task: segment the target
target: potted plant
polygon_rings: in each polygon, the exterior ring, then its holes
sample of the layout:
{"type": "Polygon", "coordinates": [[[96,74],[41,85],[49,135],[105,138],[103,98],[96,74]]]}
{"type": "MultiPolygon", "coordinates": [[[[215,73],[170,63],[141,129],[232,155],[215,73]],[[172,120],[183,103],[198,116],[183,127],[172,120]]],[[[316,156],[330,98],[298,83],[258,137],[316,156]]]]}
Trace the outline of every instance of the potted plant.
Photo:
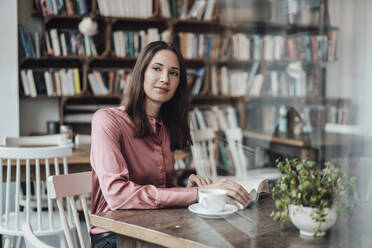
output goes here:
{"type": "Polygon", "coordinates": [[[326,162],[322,170],[316,162],[308,160],[290,159],[276,160],[276,165],[279,169],[281,173],[280,178],[276,181],[272,191],[275,202],[275,208],[271,215],[274,220],[281,222],[281,229],[290,221],[300,230],[300,235],[310,237],[321,237],[325,235],[326,230],[332,226],[336,221],[337,217],[337,213],[350,214],[354,205],[353,201],[346,201],[345,197],[353,188],[356,178],[348,176],[348,173],[342,171],[332,163],[326,162]]]}

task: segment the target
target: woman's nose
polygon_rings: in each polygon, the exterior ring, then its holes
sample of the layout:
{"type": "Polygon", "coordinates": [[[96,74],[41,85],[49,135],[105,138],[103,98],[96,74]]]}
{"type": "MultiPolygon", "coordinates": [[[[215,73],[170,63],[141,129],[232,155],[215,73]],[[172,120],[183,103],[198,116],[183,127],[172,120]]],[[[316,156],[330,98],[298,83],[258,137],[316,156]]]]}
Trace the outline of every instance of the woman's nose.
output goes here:
{"type": "Polygon", "coordinates": [[[168,72],[167,73],[165,69],[161,74],[160,81],[163,82],[167,83],[169,81],[168,72]]]}

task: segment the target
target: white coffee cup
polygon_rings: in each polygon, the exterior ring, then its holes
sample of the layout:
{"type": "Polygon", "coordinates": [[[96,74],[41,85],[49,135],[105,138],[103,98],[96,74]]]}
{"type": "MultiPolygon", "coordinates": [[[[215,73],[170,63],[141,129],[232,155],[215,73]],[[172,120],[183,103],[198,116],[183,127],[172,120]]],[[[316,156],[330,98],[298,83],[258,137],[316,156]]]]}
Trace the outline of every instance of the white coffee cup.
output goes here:
{"type": "Polygon", "coordinates": [[[199,204],[206,210],[210,212],[221,212],[225,207],[227,199],[227,194],[229,193],[225,190],[221,189],[206,189],[199,191],[199,204]]]}

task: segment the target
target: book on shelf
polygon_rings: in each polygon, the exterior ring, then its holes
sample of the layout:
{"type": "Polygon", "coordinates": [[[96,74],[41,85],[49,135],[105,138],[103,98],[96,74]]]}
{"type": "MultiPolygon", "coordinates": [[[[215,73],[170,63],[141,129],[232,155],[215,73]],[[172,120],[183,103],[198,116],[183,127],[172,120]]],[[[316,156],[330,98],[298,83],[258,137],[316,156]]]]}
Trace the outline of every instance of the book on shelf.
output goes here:
{"type": "Polygon", "coordinates": [[[53,28],[45,33],[45,41],[48,54],[54,56],[66,56],[70,55],[75,56],[94,56],[98,55],[98,53],[94,41],[92,37],[81,34],[78,30],[74,29],[63,29],[65,28],[59,29],[53,28]]]}
{"type": "Polygon", "coordinates": [[[161,40],[166,41],[170,41],[170,34],[168,30],[166,30],[160,33],[157,28],[148,28],[146,31],[144,30],[133,31],[117,30],[112,33],[112,38],[113,50],[114,54],[118,57],[137,57],[144,47],[148,44],[153,41],[161,40]]]}
{"type": "Polygon", "coordinates": [[[27,57],[34,57],[39,58],[41,55],[41,36],[40,32],[25,32],[22,25],[20,24],[19,23],[18,27],[20,39],[21,47],[24,48],[20,51],[22,51],[24,56],[27,57]]]}
{"type": "Polygon", "coordinates": [[[121,95],[124,91],[127,84],[130,80],[132,72],[132,69],[119,69],[121,70],[116,70],[102,71],[94,70],[88,73],[88,81],[90,88],[91,92],[95,95],[121,95]]]}
{"type": "Polygon", "coordinates": [[[195,107],[190,112],[190,118],[193,124],[194,130],[198,129],[200,130],[204,129],[209,128],[215,131],[221,130],[225,130],[229,128],[238,128],[238,116],[235,109],[231,106],[227,105],[218,106],[214,106],[205,106],[201,108],[195,107]]]}
{"type": "Polygon", "coordinates": [[[202,19],[202,17],[206,8],[207,4],[207,1],[205,0],[196,0],[190,9],[187,16],[189,18],[202,19]]]}
{"type": "Polygon", "coordinates": [[[220,59],[224,58],[228,56],[229,50],[228,44],[228,37],[223,37],[219,34],[201,34],[185,32],[180,32],[178,35],[180,43],[180,48],[181,52],[186,59],[220,59]]]}
{"type": "Polygon", "coordinates": [[[171,17],[171,13],[169,1],[167,0],[160,0],[159,2],[160,8],[160,12],[162,17],[166,18],[170,18],[171,17]]]}
{"type": "Polygon", "coordinates": [[[69,0],[34,0],[34,9],[35,9],[37,13],[39,13],[44,16],[51,15],[56,15],[63,14],[72,15],[77,14],[82,15],[86,14],[90,12],[90,5],[88,5],[87,0],[75,0],[77,1],[69,0]]]}
{"type": "Polygon", "coordinates": [[[20,71],[22,84],[25,96],[37,97],[37,95],[58,96],[65,95],[63,96],[79,94],[81,93],[81,83],[79,77],[79,68],[64,68],[62,69],[56,69],[34,70],[33,69],[23,70],[20,71]]]}
{"type": "Polygon", "coordinates": [[[103,16],[127,17],[149,18],[154,15],[153,10],[153,0],[144,0],[140,1],[136,0],[121,0],[111,1],[101,0],[97,0],[98,9],[100,14],[103,16]]]}

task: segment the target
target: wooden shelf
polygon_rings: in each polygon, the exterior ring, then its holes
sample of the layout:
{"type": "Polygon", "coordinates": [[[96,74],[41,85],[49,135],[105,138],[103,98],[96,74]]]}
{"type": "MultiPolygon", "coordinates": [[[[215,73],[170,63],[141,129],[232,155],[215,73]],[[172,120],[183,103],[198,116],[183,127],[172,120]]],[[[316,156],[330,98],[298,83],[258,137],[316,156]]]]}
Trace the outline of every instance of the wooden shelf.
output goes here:
{"type": "Polygon", "coordinates": [[[343,104],[350,105],[351,103],[351,99],[339,98],[333,98],[317,96],[301,97],[303,96],[289,96],[285,97],[281,96],[258,96],[252,97],[248,96],[244,99],[247,101],[258,101],[263,103],[264,104],[271,104],[275,103],[286,104],[321,104],[325,105],[330,104],[343,104]]]}
{"type": "Polygon", "coordinates": [[[233,96],[213,95],[192,95],[191,97],[192,101],[205,100],[229,100],[227,101],[233,100],[235,101],[244,100],[245,97],[243,96],[233,96]]]}

